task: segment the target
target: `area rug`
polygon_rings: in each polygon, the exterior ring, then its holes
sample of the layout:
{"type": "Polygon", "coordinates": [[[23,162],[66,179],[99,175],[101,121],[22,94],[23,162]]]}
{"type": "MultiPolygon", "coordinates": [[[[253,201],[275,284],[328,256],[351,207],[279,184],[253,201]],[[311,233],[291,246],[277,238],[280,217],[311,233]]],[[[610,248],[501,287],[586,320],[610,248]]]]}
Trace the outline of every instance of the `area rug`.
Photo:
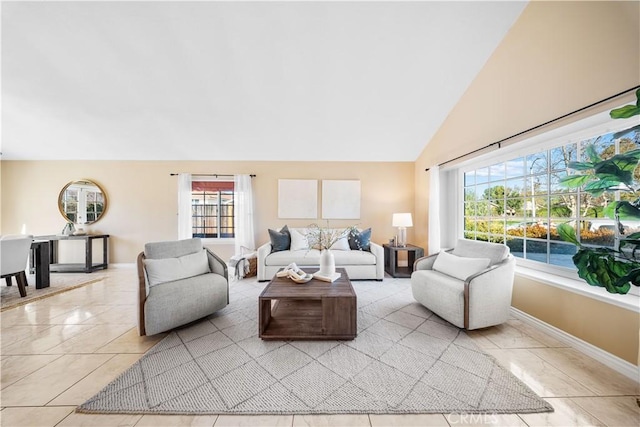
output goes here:
{"type": "Polygon", "coordinates": [[[0,312],[52,296],[94,283],[103,279],[103,275],[96,273],[87,274],[79,273],[51,273],[50,280],[50,286],[42,289],[35,289],[35,275],[28,275],[27,280],[29,284],[26,289],[28,294],[24,297],[20,297],[18,287],[14,278],[12,287],[7,286],[3,278],[0,290],[0,312]]]}
{"type": "Polygon", "coordinates": [[[382,282],[354,282],[358,303],[358,337],[351,341],[262,341],[257,335],[257,297],[265,284],[246,280],[232,284],[231,303],[223,310],[199,322],[172,332],[131,367],[76,410],[83,413],[173,414],[329,414],[488,413],[528,413],[553,411],[552,407],[488,355],[482,352],[465,332],[447,323],[413,300],[407,280],[386,280],[382,282]]]}

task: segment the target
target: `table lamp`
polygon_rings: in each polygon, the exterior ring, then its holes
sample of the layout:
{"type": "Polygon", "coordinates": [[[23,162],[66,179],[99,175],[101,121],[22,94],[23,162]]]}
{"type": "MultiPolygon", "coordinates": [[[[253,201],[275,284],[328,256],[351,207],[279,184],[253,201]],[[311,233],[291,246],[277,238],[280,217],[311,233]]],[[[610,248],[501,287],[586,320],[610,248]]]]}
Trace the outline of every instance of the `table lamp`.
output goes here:
{"type": "Polygon", "coordinates": [[[397,246],[402,247],[406,247],[406,227],[412,227],[412,217],[411,213],[393,213],[392,224],[394,227],[398,227],[398,233],[397,246]]]}

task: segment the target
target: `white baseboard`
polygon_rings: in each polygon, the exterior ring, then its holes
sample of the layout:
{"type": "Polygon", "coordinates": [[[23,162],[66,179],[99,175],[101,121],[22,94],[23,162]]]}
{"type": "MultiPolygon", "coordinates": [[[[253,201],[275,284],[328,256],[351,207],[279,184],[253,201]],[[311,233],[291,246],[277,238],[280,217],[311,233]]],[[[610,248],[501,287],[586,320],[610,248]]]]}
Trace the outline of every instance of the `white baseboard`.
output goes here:
{"type": "Polygon", "coordinates": [[[640,382],[639,373],[639,367],[631,363],[603,350],[564,331],[511,306],[511,314],[518,319],[539,329],[550,335],[554,338],[565,343],[579,351],[611,368],[636,382],[640,382]]]}

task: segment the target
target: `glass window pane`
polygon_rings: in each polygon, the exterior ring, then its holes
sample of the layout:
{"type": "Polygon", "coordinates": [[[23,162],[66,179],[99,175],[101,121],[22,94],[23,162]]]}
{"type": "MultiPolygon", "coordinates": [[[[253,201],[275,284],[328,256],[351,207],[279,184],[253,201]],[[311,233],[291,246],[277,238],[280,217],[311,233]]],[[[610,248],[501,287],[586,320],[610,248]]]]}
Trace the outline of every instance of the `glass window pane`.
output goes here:
{"type": "Polygon", "coordinates": [[[615,242],[615,225],[613,220],[604,219],[604,220],[595,220],[582,222],[582,226],[580,229],[580,239],[581,243],[586,244],[610,247],[613,247],[615,242]]]}
{"type": "Polygon", "coordinates": [[[475,189],[474,187],[468,187],[470,188],[465,188],[464,193],[464,200],[467,201],[471,201],[476,200],[475,189]]]}
{"type": "Polygon", "coordinates": [[[479,201],[476,206],[476,210],[477,216],[482,217],[486,217],[490,215],[490,210],[489,206],[490,206],[488,201],[479,201]]]}
{"type": "Polygon", "coordinates": [[[550,159],[551,159],[550,163],[551,170],[567,170],[570,162],[577,160],[577,146],[576,143],[554,148],[549,151],[550,159]]]}
{"type": "Polygon", "coordinates": [[[547,262],[547,242],[541,241],[529,240],[525,240],[525,246],[526,250],[525,257],[527,259],[545,263],[547,262]]]}
{"type": "Polygon", "coordinates": [[[525,175],[525,157],[521,157],[516,159],[505,162],[506,171],[505,173],[507,179],[517,177],[521,177],[525,175]]]}
{"type": "Polygon", "coordinates": [[[525,215],[525,200],[522,198],[517,198],[511,199],[511,198],[506,200],[506,209],[505,214],[512,217],[515,216],[520,217],[525,215]]]}
{"type": "Polygon", "coordinates": [[[464,186],[466,187],[474,185],[476,182],[476,171],[469,171],[464,174],[464,186]]]}
{"type": "Polygon", "coordinates": [[[572,259],[573,255],[577,252],[576,246],[572,244],[551,242],[550,245],[550,251],[549,262],[550,264],[569,268],[576,269],[572,259]]]}
{"type": "Polygon", "coordinates": [[[530,196],[535,196],[544,195],[548,194],[548,175],[536,175],[526,178],[525,188],[526,194],[530,196]]]}
{"type": "Polygon", "coordinates": [[[519,177],[521,178],[511,179],[506,181],[506,185],[505,192],[507,197],[516,197],[525,195],[525,181],[523,177],[519,177]]]}
{"type": "Polygon", "coordinates": [[[489,167],[489,180],[493,182],[498,181],[503,181],[505,178],[505,164],[503,163],[498,163],[500,164],[496,164],[489,167]]]}
{"type": "Polygon", "coordinates": [[[514,257],[523,258],[524,258],[524,240],[520,238],[507,238],[507,240],[506,245],[510,248],[510,252],[514,257]]]}
{"type": "Polygon", "coordinates": [[[464,229],[467,231],[475,231],[476,229],[476,224],[477,220],[472,218],[465,218],[464,225],[464,229]]]}
{"type": "Polygon", "coordinates": [[[487,183],[489,179],[489,168],[482,168],[477,170],[476,171],[476,184],[478,184],[487,183]]]}
{"type": "Polygon", "coordinates": [[[464,205],[464,213],[465,217],[474,216],[476,215],[476,202],[466,202],[464,205]]]}
{"type": "Polygon", "coordinates": [[[565,196],[555,196],[550,198],[550,216],[553,218],[571,218],[576,216],[577,194],[569,194],[565,196]]]}
{"type": "Polygon", "coordinates": [[[547,152],[541,152],[527,156],[526,161],[526,171],[529,175],[541,173],[546,173],[547,169],[547,152]]]}
{"type": "Polygon", "coordinates": [[[488,194],[488,188],[489,188],[487,184],[481,184],[476,186],[476,200],[478,200],[487,199],[486,194],[488,194]]]}

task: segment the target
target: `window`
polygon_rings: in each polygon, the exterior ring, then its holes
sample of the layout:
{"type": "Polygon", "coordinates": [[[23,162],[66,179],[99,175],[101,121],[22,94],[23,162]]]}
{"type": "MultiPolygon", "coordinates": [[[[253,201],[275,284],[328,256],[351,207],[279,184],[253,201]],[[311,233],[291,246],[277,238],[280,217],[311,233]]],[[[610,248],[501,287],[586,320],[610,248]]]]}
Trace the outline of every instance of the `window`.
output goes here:
{"type": "Polygon", "coordinates": [[[212,181],[198,180],[195,176],[192,182],[191,202],[192,222],[192,236],[203,238],[235,238],[234,215],[234,183],[226,181],[212,181]]]}
{"type": "MultiPolygon", "coordinates": [[[[576,172],[568,167],[571,161],[586,161],[586,146],[593,145],[604,160],[616,154],[640,148],[640,129],[626,126],[628,131],[620,133],[620,129],[611,130],[611,122],[607,127],[600,126],[582,134],[579,138],[569,135],[539,144],[531,145],[531,149],[513,154],[461,170],[463,193],[463,230],[464,238],[502,243],[509,246],[513,255],[523,260],[576,270],[571,257],[577,252],[573,244],[562,241],[557,232],[557,225],[567,222],[578,231],[578,237],[582,244],[591,246],[614,247],[616,237],[614,222],[603,213],[604,207],[613,200],[628,197],[627,194],[606,194],[596,197],[579,190],[566,188],[559,183],[562,177],[576,172]]],[[[622,221],[627,233],[640,231],[640,221],[622,221]]],[[[634,179],[640,182],[640,166],[634,172],[634,179]]]]}

